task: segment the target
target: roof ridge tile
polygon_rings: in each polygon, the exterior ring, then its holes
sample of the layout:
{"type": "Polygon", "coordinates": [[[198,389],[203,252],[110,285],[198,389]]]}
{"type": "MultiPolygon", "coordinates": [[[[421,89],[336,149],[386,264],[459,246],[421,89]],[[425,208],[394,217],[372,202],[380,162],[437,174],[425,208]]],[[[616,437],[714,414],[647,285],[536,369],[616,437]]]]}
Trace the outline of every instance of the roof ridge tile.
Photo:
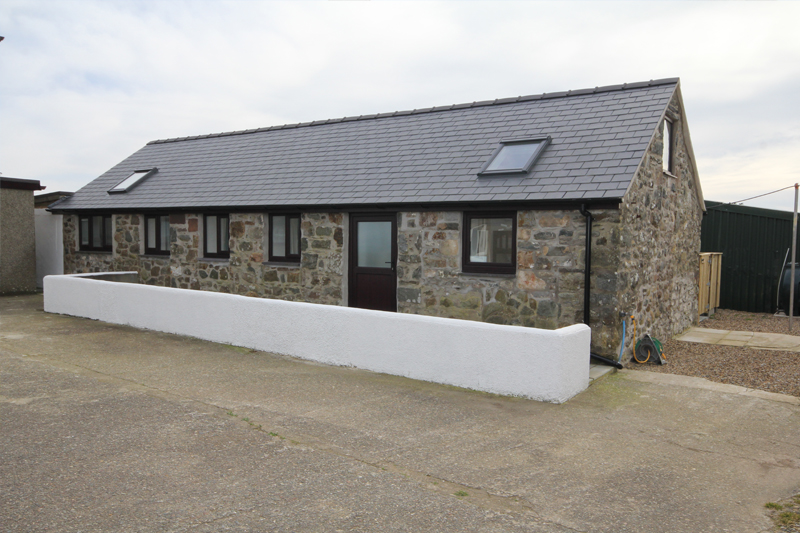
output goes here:
{"type": "Polygon", "coordinates": [[[338,118],[280,125],[244,130],[154,140],[147,143],[149,145],[239,135],[285,129],[291,129],[365,120],[371,120],[401,116],[425,114],[471,108],[518,103],[536,100],[552,99],[573,97],[608,92],[631,90],[679,83],[680,79],[676,77],[637,82],[582,89],[505,98],[431,107],[427,108],[338,118]]]}

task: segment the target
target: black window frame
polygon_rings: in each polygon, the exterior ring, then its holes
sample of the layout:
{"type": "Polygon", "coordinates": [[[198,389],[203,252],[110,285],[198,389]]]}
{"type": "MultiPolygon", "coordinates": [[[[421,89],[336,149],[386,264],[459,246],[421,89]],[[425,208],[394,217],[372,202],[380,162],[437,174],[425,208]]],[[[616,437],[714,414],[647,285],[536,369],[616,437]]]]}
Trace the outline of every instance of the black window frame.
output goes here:
{"type": "Polygon", "coordinates": [[[478,177],[484,177],[498,175],[524,175],[529,173],[531,169],[544,152],[551,141],[550,135],[521,139],[503,140],[484,164],[478,173],[478,177]],[[488,169],[506,146],[535,144],[537,147],[522,167],[516,168],[509,168],[490,170],[488,169]]]}
{"type": "Polygon", "coordinates": [[[674,122],[668,118],[665,118],[662,133],[662,143],[663,147],[662,152],[662,167],[663,171],[674,175],[674,167],[673,162],[674,158],[673,154],[674,140],[674,122]]]}
{"type": "Polygon", "coordinates": [[[80,251],[93,252],[113,252],[113,235],[114,231],[113,224],[112,215],[108,214],[88,214],[86,215],[79,215],[78,220],[78,242],[80,251]],[[101,230],[102,234],[101,239],[101,246],[98,247],[93,245],[94,239],[94,228],[93,219],[97,217],[102,218],[101,230]],[[84,237],[83,222],[84,219],[88,220],[88,226],[87,245],[83,244],[84,237]],[[108,231],[110,226],[110,232],[108,231]]]}
{"type": "Polygon", "coordinates": [[[203,258],[226,259],[230,258],[230,215],[226,213],[208,213],[203,216],[203,258]],[[217,252],[209,252],[208,249],[208,217],[216,217],[216,248],[217,252]],[[221,250],[222,239],[221,222],[223,219],[227,220],[227,233],[228,241],[226,245],[227,250],[221,250]]]}
{"type": "Polygon", "coordinates": [[[161,241],[162,218],[167,217],[167,225],[169,228],[169,215],[165,213],[160,213],[158,214],[149,214],[145,215],[144,237],[144,249],[146,255],[170,255],[170,244],[168,241],[166,250],[161,249],[162,242],[161,241]],[[148,226],[149,220],[155,220],[155,237],[156,241],[152,247],[150,245],[148,226]]]}
{"type": "Polygon", "coordinates": [[[490,274],[516,274],[517,262],[517,211],[469,211],[463,213],[462,248],[462,272],[467,273],[490,274]],[[471,221],[474,219],[506,219],[510,218],[512,222],[511,259],[509,263],[472,262],[470,259],[471,243],[471,221]]]}
{"type": "Polygon", "coordinates": [[[300,263],[301,259],[302,221],[301,213],[269,213],[269,220],[268,251],[268,257],[270,262],[300,263]],[[285,230],[285,243],[287,253],[283,256],[275,256],[273,252],[273,241],[274,217],[286,217],[285,230]],[[298,222],[297,246],[298,254],[289,254],[291,236],[290,231],[291,225],[289,221],[296,218],[298,222]]]}

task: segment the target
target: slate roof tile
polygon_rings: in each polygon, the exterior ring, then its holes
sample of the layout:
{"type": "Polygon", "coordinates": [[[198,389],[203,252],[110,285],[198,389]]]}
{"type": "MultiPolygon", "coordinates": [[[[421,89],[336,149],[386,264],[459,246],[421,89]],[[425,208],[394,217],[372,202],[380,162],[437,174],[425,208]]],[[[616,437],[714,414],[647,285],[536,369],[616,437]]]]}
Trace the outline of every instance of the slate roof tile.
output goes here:
{"type": "Polygon", "coordinates": [[[511,201],[622,198],[679,80],[669,79],[641,83],[396,112],[325,120],[235,132],[152,141],[60,204],[64,210],[218,207],[234,206],[267,208],[272,205],[311,205],[470,201],[511,201]],[[477,173],[502,140],[518,139],[549,134],[551,143],[527,176],[480,178],[477,173]],[[154,167],[160,170],[126,194],[108,195],[107,190],[135,170],[154,167]]]}

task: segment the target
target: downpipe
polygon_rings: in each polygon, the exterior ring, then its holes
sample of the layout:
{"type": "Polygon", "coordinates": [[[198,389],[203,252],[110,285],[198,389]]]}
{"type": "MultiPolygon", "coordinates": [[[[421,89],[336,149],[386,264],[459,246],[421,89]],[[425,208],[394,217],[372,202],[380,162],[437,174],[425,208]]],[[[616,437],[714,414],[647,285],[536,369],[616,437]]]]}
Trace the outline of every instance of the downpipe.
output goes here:
{"type": "MultiPolygon", "coordinates": [[[[584,322],[588,327],[590,324],[590,295],[591,273],[592,230],[592,225],[593,219],[592,215],[586,208],[586,204],[581,204],[580,213],[586,218],[586,236],[585,253],[584,308],[584,322]]],[[[591,358],[619,369],[623,369],[624,367],[621,362],[617,361],[590,352],[591,358]]]]}

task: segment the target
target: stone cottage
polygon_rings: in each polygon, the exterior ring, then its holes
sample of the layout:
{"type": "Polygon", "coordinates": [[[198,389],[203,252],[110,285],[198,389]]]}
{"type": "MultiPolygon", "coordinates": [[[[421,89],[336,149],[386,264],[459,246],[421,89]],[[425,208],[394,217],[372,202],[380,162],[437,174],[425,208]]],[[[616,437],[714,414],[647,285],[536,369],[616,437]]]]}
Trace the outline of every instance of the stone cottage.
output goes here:
{"type": "Polygon", "coordinates": [[[621,348],[621,311],[635,315],[639,331],[666,338],[690,325],[697,318],[698,262],[703,201],[678,78],[645,82],[173,139],[153,141],[68,198],[49,208],[64,215],[65,273],[137,270],[143,283],[175,287],[546,328],[588,322],[593,329],[592,352],[614,358],[621,348]]]}

